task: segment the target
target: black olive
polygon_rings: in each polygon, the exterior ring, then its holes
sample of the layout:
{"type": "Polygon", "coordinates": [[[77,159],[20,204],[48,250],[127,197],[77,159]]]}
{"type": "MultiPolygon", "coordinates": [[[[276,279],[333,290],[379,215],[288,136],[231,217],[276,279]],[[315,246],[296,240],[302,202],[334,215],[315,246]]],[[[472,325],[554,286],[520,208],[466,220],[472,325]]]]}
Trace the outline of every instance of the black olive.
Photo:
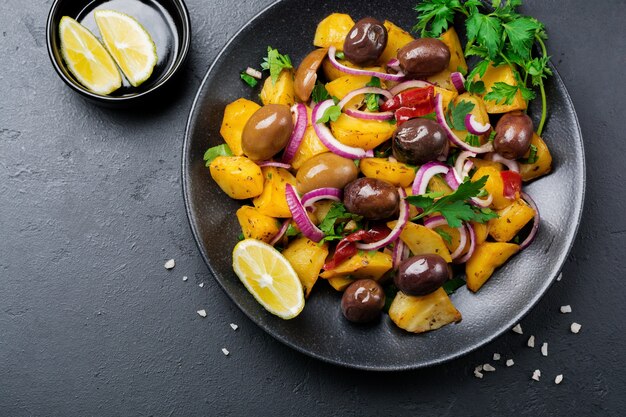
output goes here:
{"type": "Polygon", "coordinates": [[[344,204],[349,212],[355,214],[362,216],[366,219],[371,220],[382,220],[393,216],[397,211],[399,207],[399,196],[395,187],[391,184],[382,180],[370,178],[359,178],[347,185],[344,189],[344,204]]]}
{"type": "Polygon", "coordinates": [[[395,277],[394,282],[400,291],[408,295],[420,296],[432,293],[444,284],[447,280],[451,278],[451,272],[450,268],[446,262],[441,256],[434,254],[425,254],[411,257],[401,263],[395,277]]]}
{"type": "Polygon", "coordinates": [[[416,118],[407,121],[397,128],[394,134],[392,143],[393,155],[399,161],[415,165],[419,165],[437,159],[444,151],[448,141],[446,132],[438,123],[430,119],[416,118]]]}
{"type": "Polygon", "coordinates": [[[375,64],[386,48],[388,36],[387,30],[381,22],[373,18],[369,17],[360,20],[355,24],[346,37],[343,51],[347,60],[357,65],[365,66],[375,64]]]}
{"type": "Polygon", "coordinates": [[[520,111],[515,111],[502,116],[498,122],[495,129],[496,135],[494,139],[494,148],[497,153],[508,159],[517,159],[523,157],[528,150],[530,146],[534,130],[532,121],[528,115],[520,111]]]}
{"type": "Polygon", "coordinates": [[[383,289],[376,281],[369,279],[362,279],[354,282],[347,288],[342,296],[341,307],[343,314],[347,320],[357,323],[364,323],[369,322],[379,317],[384,306],[385,302],[385,295],[383,289]]]}
{"type": "Polygon", "coordinates": [[[434,38],[421,38],[413,41],[406,45],[398,51],[398,59],[402,70],[409,76],[422,78],[436,74],[442,71],[448,67],[450,59],[450,51],[446,44],[439,40],[434,38]]]}

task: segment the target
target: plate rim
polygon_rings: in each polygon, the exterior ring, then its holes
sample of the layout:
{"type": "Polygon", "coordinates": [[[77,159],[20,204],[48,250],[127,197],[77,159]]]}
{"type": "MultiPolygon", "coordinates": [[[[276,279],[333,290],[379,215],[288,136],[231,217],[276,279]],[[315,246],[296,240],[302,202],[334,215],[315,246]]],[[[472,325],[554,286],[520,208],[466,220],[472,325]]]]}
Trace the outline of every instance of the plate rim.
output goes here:
{"type": "Polygon", "coordinates": [[[200,233],[192,217],[192,207],[190,191],[190,176],[186,175],[189,168],[187,157],[190,148],[192,123],[199,104],[201,93],[214,68],[238,36],[265,14],[278,5],[287,0],[276,0],[259,11],[235,32],[220,50],[207,70],[198,88],[190,109],[186,124],[181,159],[181,169],[182,191],[186,214],[196,246],[204,262],[208,268],[213,278],[228,297],[253,323],[275,339],[299,352],[327,363],[347,368],[368,371],[384,372],[395,371],[407,371],[428,368],[458,359],[488,344],[508,331],[532,310],[556,280],[557,276],[561,273],[564,265],[576,241],[584,210],[586,195],[586,178],[587,174],[584,141],[578,116],[567,87],[563,79],[553,63],[549,61],[550,68],[554,71],[554,79],[563,86],[564,97],[572,111],[575,122],[575,127],[578,134],[581,153],[581,164],[582,170],[580,171],[581,189],[580,196],[577,200],[577,215],[575,223],[567,249],[561,253],[558,261],[553,263],[559,267],[553,268],[550,276],[527,304],[521,312],[516,315],[506,324],[489,336],[458,351],[440,358],[417,364],[375,366],[358,364],[327,357],[299,346],[278,333],[271,331],[239,304],[217,277],[219,275],[214,269],[206,255],[202,246],[200,233]]]}

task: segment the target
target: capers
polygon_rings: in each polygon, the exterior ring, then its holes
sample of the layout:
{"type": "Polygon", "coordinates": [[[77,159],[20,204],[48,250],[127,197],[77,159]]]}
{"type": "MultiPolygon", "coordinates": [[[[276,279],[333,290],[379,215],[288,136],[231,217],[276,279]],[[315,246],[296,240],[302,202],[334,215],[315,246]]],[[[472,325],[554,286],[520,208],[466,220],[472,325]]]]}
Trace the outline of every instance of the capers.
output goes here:
{"type": "Polygon", "coordinates": [[[358,175],[358,169],[352,160],[327,152],[313,157],[308,160],[301,166],[296,175],[298,191],[302,194],[320,188],[329,187],[342,189],[347,184],[356,179],[358,175]]]}
{"type": "Polygon", "coordinates": [[[257,161],[269,159],[279,152],[287,145],[293,129],[293,120],[289,106],[276,104],[270,104],[262,107],[253,114],[247,122],[243,130],[242,137],[242,147],[244,154],[250,158],[257,161]]]}
{"type": "Polygon", "coordinates": [[[393,135],[392,148],[394,157],[401,162],[416,165],[420,165],[436,159],[445,151],[448,139],[446,132],[438,123],[430,119],[416,118],[407,121],[397,128],[393,135]]]}
{"type": "Polygon", "coordinates": [[[399,208],[399,202],[400,198],[396,189],[393,185],[385,181],[378,179],[364,177],[356,180],[347,185],[344,189],[344,204],[350,213],[357,214],[368,220],[380,220],[389,218],[395,215],[399,208]]]}
{"type": "Polygon", "coordinates": [[[360,20],[355,24],[346,37],[343,51],[347,60],[357,65],[364,66],[375,64],[383,52],[386,47],[388,38],[388,33],[386,28],[383,23],[373,18],[369,17],[360,20]]]}
{"type": "Polygon", "coordinates": [[[370,322],[379,317],[384,306],[385,302],[385,295],[383,289],[376,281],[369,279],[363,279],[353,282],[344,292],[341,303],[341,307],[344,317],[351,322],[360,323],[370,322]]]}
{"type": "Polygon", "coordinates": [[[497,124],[495,129],[496,135],[494,139],[494,148],[497,153],[508,159],[515,159],[522,158],[528,150],[530,146],[534,130],[532,121],[528,115],[520,111],[514,111],[503,115],[497,124]]]}
{"type": "Polygon", "coordinates": [[[439,40],[434,38],[421,38],[413,41],[406,45],[398,51],[398,59],[402,70],[409,76],[417,78],[427,77],[439,73],[448,67],[450,60],[450,51],[446,44],[439,40]]]}

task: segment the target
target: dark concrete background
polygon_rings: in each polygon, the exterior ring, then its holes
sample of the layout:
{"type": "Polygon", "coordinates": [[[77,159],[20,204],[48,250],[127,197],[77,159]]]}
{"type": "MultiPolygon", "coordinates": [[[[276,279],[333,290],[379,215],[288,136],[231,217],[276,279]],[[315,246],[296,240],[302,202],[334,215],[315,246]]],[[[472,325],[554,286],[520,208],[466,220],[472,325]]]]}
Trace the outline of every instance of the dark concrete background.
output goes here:
{"type": "Polygon", "coordinates": [[[626,414],[626,397],[624,316],[626,233],[624,171],[625,137],[623,132],[626,54],[626,1],[527,0],[525,10],[546,23],[551,38],[547,45],[576,105],[586,145],[588,176],[585,212],[579,235],[562,277],[523,321],[524,336],[509,333],[474,353],[445,365],[417,372],[378,374],[342,369],[308,358],[276,342],[244,317],[211,278],[196,249],[185,216],[180,183],[181,146],[188,110],[206,69],[224,43],[270,0],[234,2],[225,0],[188,0],[194,31],[191,58],[178,87],[179,94],[158,110],[114,111],[92,106],[67,88],[52,69],[45,48],[45,21],[51,0],[3,0],[0,9],[0,416],[14,416],[377,415],[477,416],[488,415],[524,415],[617,416],[626,414]],[[490,362],[498,369],[479,380],[472,375],[475,365],[490,362]],[[580,334],[574,336],[568,329],[573,320],[584,325],[580,334]],[[176,259],[176,269],[167,272],[162,266],[168,258],[176,259]],[[530,333],[538,338],[535,350],[525,346],[530,333]],[[549,357],[540,356],[539,345],[549,342],[549,357]],[[559,314],[560,305],[572,304],[573,314],[559,314]],[[540,383],[529,379],[535,368],[543,374],[540,383]],[[552,380],[562,372],[565,381],[557,387],[552,380]],[[515,366],[504,368],[503,359],[514,358],[515,366]],[[499,363],[490,359],[494,351],[504,355],[499,363]],[[209,315],[203,319],[195,313],[203,307],[209,315]],[[228,326],[232,321],[240,326],[236,332],[228,326]]]}

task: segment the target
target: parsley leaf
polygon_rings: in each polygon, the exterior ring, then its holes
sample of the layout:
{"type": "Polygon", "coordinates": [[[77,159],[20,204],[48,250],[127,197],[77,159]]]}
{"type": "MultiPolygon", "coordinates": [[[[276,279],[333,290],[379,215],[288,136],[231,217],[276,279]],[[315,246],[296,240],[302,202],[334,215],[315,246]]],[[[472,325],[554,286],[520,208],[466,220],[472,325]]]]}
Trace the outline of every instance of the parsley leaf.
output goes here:
{"type": "MultiPolygon", "coordinates": [[[[369,93],[365,95],[366,106],[368,110],[374,112],[379,110],[379,94],[369,94],[369,93]]],[[[381,80],[377,77],[372,77],[370,82],[366,83],[366,87],[376,87],[381,88],[381,80]]]]}
{"type": "Polygon", "coordinates": [[[325,217],[319,225],[320,230],[326,235],[325,240],[334,240],[343,238],[342,233],[346,223],[351,220],[358,222],[362,220],[362,217],[348,212],[344,205],[338,202],[334,202],[325,217]]]}
{"type": "Polygon", "coordinates": [[[462,100],[458,103],[450,102],[448,109],[449,116],[447,116],[449,125],[456,130],[462,131],[466,130],[465,123],[465,119],[466,115],[470,113],[474,108],[475,104],[469,101],[462,100]]]}
{"type": "Polygon", "coordinates": [[[421,37],[434,37],[438,36],[444,31],[448,29],[449,25],[454,19],[455,11],[461,8],[460,0],[433,0],[429,2],[423,2],[415,6],[413,9],[419,13],[418,23],[413,28],[414,32],[421,31],[421,37]]]}
{"type": "Polygon", "coordinates": [[[485,47],[488,53],[488,57],[493,60],[499,54],[502,44],[502,23],[497,17],[476,12],[477,13],[472,13],[466,21],[466,26],[468,38],[471,40],[476,40],[485,47]]]}
{"type": "Polygon", "coordinates": [[[488,176],[484,176],[478,180],[473,182],[468,179],[461,183],[457,190],[453,193],[443,197],[436,201],[434,198],[426,195],[409,196],[405,199],[411,204],[422,209],[422,213],[413,219],[413,221],[434,213],[440,213],[446,220],[449,226],[454,227],[460,227],[463,221],[474,221],[480,223],[484,223],[493,218],[498,218],[497,214],[489,209],[481,209],[472,205],[466,201],[469,199],[478,196],[486,183],[488,176]]]}
{"type": "Polygon", "coordinates": [[[337,59],[341,60],[345,59],[345,55],[344,52],[340,51],[337,51],[335,55],[337,59]]]}
{"type": "Polygon", "coordinates": [[[291,224],[290,223],[285,233],[287,237],[292,237],[296,236],[300,234],[300,231],[295,227],[291,224]]]}
{"type": "Polygon", "coordinates": [[[535,19],[530,17],[521,16],[514,20],[503,24],[504,30],[510,42],[511,50],[525,60],[530,58],[532,46],[537,31],[543,29],[543,25],[535,19]]]}
{"type": "Polygon", "coordinates": [[[203,158],[207,167],[209,167],[213,160],[219,156],[230,156],[234,155],[227,144],[223,144],[208,149],[205,153],[203,158]]]}
{"type": "Polygon", "coordinates": [[[453,294],[456,290],[466,284],[466,281],[459,277],[456,277],[452,279],[445,282],[442,286],[443,290],[449,295],[453,294]]]}
{"type": "Polygon", "coordinates": [[[277,49],[271,48],[273,47],[268,47],[268,55],[263,60],[261,66],[263,70],[269,70],[273,85],[276,83],[280,74],[283,69],[289,69],[293,68],[291,60],[289,56],[280,54],[277,49]]]}
{"type": "Polygon", "coordinates": [[[518,86],[511,85],[504,82],[496,82],[492,87],[491,91],[484,96],[484,100],[494,101],[498,104],[504,104],[508,105],[512,103],[518,90],[518,86]]]}
{"type": "Polygon", "coordinates": [[[468,133],[465,139],[465,142],[472,146],[473,146],[477,147],[481,145],[480,142],[480,137],[476,135],[469,133],[468,133]]]}
{"type": "Polygon", "coordinates": [[[538,158],[537,154],[538,150],[538,149],[535,145],[531,144],[530,147],[529,154],[528,158],[522,159],[520,159],[520,163],[529,164],[533,164],[537,162],[538,158]]]}
{"type": "Polygon", "coordinates": [[[335,105],[328,107],[323,114],[316,122],[317,123],[327,123],[330,121],[336,121],[339,117],[341,114],[341,109],[338,105],[335,105]]]}
{"type": "Polygon", "coordinates": [[[312,94],[312,99],[314,102],[319,103],[330,98],[331,98],[330,95],[326,89],[324,84],[318,81],[317,80],[316,84],[313,89],[312,94]]]}
{"type": "Polygon", "coordinates": [[[435,228],[434,230],[442,237],[444,241],[446,241],[448,244],[452,244],[452,236],[448,233],[440,228],[435,228]]]}
{"type": "Polygon", "coordinates": [[[258,80],[255,78],[251,76],[244,71],[240,75],[241,79],[245,82],[251,87],[255,87],[258,83],[258,80]]]}

